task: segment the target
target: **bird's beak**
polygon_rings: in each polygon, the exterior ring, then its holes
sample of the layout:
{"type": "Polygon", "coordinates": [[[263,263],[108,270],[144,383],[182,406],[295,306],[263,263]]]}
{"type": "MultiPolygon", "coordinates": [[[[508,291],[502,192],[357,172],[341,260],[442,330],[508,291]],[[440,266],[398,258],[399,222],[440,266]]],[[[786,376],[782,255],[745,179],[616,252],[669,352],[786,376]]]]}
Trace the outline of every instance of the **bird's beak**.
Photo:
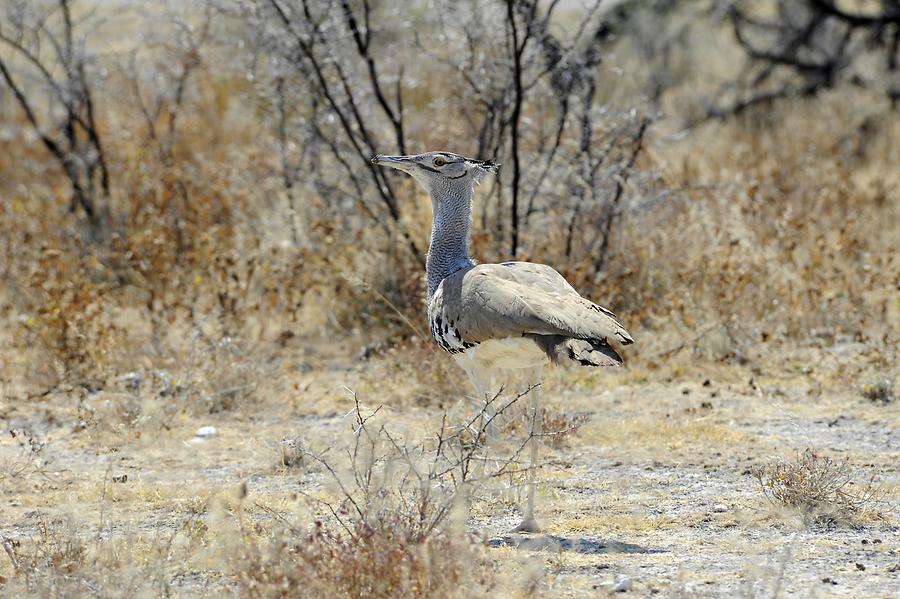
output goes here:
{"type": "Polygon", "coordinates": [[[377,155],[372,158],[371,163],[390,167],[407,172],[412,166],[416,164],[412,157],[408,156],[393,156],[377,155]]]}

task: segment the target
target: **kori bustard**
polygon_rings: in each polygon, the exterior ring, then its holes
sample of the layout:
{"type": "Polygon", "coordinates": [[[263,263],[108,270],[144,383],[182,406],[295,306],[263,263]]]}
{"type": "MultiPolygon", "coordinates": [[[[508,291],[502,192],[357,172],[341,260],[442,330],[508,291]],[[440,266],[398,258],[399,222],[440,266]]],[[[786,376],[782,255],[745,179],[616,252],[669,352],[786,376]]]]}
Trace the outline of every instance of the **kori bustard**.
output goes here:
{"type": "Polygon", "coordinates": [[[433,209],[432,231],[426,265],[430,330],[435,341],[456,360],[468,375],[479,394],[490,398],[497,390],[491,388],[493,372],[498,369],[527,369],[535,386],[530,393],[530,459],[528,496],[522,522],[515,531],[536,532],[541,530],[534,516],[535,472],[541,427],[539,399],[542,368],[549,363],[568,362],[591,367],[621,365],[622,358],[611,345],[610,340],[626,346],[634,341],[611,311],[584,298],[554,269],[546,265],[523,262],[506,262],[498,264],[477,264],[468,254],[474,188],[486,175],[497,171],[497,165],[490,161],[477,161],[454,153],[439,151],[407,156],[375,156],[371,162],[400,170],[412,176],[430,195],[433,209]]]}

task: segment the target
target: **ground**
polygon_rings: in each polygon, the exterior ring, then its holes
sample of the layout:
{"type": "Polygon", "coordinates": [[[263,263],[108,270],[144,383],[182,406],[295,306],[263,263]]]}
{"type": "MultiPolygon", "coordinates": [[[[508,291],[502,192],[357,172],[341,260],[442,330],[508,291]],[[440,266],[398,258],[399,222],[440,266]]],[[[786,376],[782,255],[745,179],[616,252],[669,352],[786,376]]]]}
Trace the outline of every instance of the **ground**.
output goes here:
{"type": "MultiPolygon", "coordinates": [[[[890,597],[900,595],[900,405],[873,403],[859,394],[859,383],[845,373],[859,371],[869,358],[865,346],[847,345],[815,350],[816,360],[801,352],[772,369],[748,365],[697,365],[679,356],[681,366],[652,372],[635,369],[589,373],[557,370],[546,378],[543,397],[550,410],[587,415],[587,422],[557,447],[547,449],[540,475],[538,515],[545,528],[542,534],[509,535],[519,516],[513,501],[473,505],[466,527],[482,543],[504,582],[496,591],[502,595],[523,595],[531,583],[538,594],[572,597],[611,592],[617,580],[625,596],[749,597],[806,596],[890,597]],[[873,474],[882,494],[865,513],[843,522],[815,521],[767,502],[751,472],[752,467],[811,448],[850,461],[862,483],[873,474]]],[[[1,537],[24,554],[29,544],[60,547],[72,536],[85,540],[87,559],[147,564],[111,584],[152,585],[177,595],[200,596],[213,590],[237,593],[226,548],[249,527],[270,521],[274,514],[298,515],[305,494],[329,486],[322,471],[307,462],[284,466],[281,440],[301,438],[312,447],[338,446],[350,436],[352,403],[344,387],[355,390],[367,406],[384,405],[378,417],[409,438],[432,435],[444,407],[391,391],[406,385],[403,352],[360,362],[344,357],[293,369],[283,396],[258,394],[251,405],[208,415],[157,407],[163,400],[140,388],[94,391],[60,389],[26,401],[7,392],[0,411],[4,436],[0,447],[1,537]],[[216,428],[210,437],[194,435],[203,425],[216,428]]],[[[2,577],[12,575],[11,560],[0,564],[2,577]]]]}

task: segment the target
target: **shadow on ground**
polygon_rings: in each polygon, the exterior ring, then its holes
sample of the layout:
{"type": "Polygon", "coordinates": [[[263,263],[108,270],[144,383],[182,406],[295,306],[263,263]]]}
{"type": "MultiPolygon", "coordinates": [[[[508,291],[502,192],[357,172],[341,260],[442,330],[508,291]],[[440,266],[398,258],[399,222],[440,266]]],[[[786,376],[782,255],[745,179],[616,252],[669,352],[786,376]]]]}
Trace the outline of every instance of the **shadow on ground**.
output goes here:
{"type": "Polygon", "coordinates": [[[570,552],[586,554],[597,554],[620,553],[634,554],[663,553],[662,549],[647,548],[639,545],[610,540],[602,540],[586,538],[569,538],[553,535],[526,536],[513,534],[491,538],[488,542],[489,547],[514,547],[520,549],[536,551],[570,552]]]}

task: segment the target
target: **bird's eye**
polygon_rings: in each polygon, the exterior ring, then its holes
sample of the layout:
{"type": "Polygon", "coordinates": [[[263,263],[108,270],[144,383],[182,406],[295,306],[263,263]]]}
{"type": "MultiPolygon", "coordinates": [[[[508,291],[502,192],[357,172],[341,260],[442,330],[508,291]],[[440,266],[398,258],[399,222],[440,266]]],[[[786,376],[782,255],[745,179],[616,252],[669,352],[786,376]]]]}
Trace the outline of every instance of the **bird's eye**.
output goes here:
{"type": "Polygon", "coordinates": [[[439,157],[435,157],[433,161],[434,166],[439,167],[443,167],[446,163],[446,162],[443,158],[439,157]]]}

